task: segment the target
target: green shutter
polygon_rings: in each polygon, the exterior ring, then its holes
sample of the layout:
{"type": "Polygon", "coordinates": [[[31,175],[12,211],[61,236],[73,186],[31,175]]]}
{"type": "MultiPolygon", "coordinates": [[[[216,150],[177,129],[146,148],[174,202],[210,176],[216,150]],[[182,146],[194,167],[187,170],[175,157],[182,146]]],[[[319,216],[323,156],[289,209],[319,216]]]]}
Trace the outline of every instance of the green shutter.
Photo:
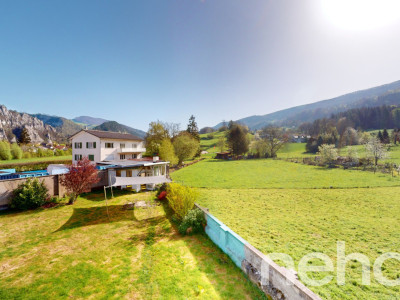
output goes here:
{"type": "Polygon", "coordinates": [[[96,146],[96,142],[93,142],[93,147],[95,150],[96,146]]]}
{"type": "Polygon", "coordinates": [[[88,150],[89,146],[89,143],[87,141],[86,143],[86,147],[88,150]]]}

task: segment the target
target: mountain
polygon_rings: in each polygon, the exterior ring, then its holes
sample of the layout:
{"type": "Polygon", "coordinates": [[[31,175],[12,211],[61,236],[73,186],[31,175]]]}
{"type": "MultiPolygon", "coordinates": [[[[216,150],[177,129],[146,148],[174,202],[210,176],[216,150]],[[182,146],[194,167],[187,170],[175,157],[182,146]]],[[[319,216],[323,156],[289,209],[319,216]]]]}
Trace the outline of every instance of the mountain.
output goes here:
{"type": "Polygon", "coordinates": [[[96,118],[88,116],[81,116],[73,119],[71,120],[77,123],[81,123],[84,124],[97,126],[109,121],[109,120],[104,119],[100,118],[96,118]]]}
{"type": "Polygon", "coordinates": [[[57,135],[57,141],[62,142],[66,142],[68,141],[68,137],[72,135],[78,131],[84,128],[84,126],[76,123],[68,119],[62,117],[56,116],[51,116],[43,114],[32,114],[31,116],[35,117],[42,121],[46,124],[51,126],[56,129],[57,135]]]}
{"type": "MultiPolygon", "coordinates": [[[[331,115],[354,108],[367,107],[372,107],[384,105],[400,105],[400,80],[392,83],[343,95],[338,97],[309,104],[298,106],[264,115],[255,115],[237,120],[236,122],[246,125],[253,130],[259,129],[270,124],[275,124],[281,126],[297,126],[304,122],[311,122],[317,119],[331,116],[331,115]]],[[[213,127],[217,129],[222,126],[222,122],[213,127]]]]}
{"type": "Polygon", "coordinates": [[[0,104],[0,139],[7,140],[10,142],[16,142],[20,135],[23,129],[26,128],[30,137],[32,143],[40,143],[53,141],[58,139],[58,135],[56,129],[50,125],[46,124],[40,119],[25,113],[21,113],[12,110],[8,110],[6,106],[0,104]]]}
{"type": "Polygon", "coordinates": [[[144,138],[145,134],[146,134],[144,131],[127,126],[119,123],[115,121],[109,121],[93,128],[96,130],[111,131],[115,132],[128,133],[135,135],[139,137],[144,138]]]}

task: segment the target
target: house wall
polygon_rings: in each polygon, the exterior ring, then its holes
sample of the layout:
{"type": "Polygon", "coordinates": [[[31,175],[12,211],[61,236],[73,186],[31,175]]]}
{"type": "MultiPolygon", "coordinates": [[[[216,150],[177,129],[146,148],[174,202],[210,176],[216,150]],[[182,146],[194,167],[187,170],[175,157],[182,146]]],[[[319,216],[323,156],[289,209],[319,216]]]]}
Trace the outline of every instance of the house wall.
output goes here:
{"type": "Polygon", "coordinates": [[[210,214],[208,210],[196,204],[204,213],[207,223],[205,230],[210,239],[225,253],[229,256],[232,260],[248,277],[254,283],[267,295],[273,299],[288,300],[321,300],[321,298],[315,294],[296,279],[294,274],[288,270],[278,265],[251,245],[219,220],[210,214]]]}
{"type": "Polygon", "coordinates": [[[74,136],[72,140],[72,159],[73,163],[76,163],[75,156],[75,154],[79,154],[83,157],[87,157],[90,155],[94,155],[94,162],[100,162],[101,160],[101,151],[100,138],[94,136],[86,132],[82,131],[74,136]],[[87,149],[86,146],[86,142],[96,142],[96,148],[94,149],[87,149]],[[82,144],[82,149],[75,149],[75,143],[77,142],[81,142],[82,144]]]}
{"type": "Polygon", "coordinates": [[[75,154],[83,155],[81,157],[87,157],[90,155],[94,155],[94,162],[100,162],[106,160],[120,160],[120,156],[119,151],[121,144],[125,144],[125,149],[127,150],[125,154],[125,159],[130,159],[135,158],[133,154],[137,154],[137,158],[142,158],[142,153],[146,152],[143,141],[124,140],[106,139],[101,139],[89,133],[82,131],[74,136],[72,139],[72,159],[73,163],[76,163],[75,154]],[[86,142],[96,142],[96,149],[86,149],[86,142]],[[82,142],[82,149],[75,149],[75,142],[82,142]],[[105,145],[107,143],[113,143],[113,148],[106,148],[105,145]],[[137,147],[132,147],[135,143],[137,147]]]}
{"type": "Polygon", "coordinates": [[[106,139],[102,139],[101,142],[101,154],[100,159],[101,161],[108,160],[106,161],[115,160],[120,160],[120,155],[119,151],[120,147],[121,144],[125,144],[125,148],[127,151],[127,153],[125,153],[127,159],[134,158],[132,157],[132,153],[133,151],[136,155],[137,153],[137,158],[141,158],[142,156],[142,152],[145,152],[142,141],[122,140],[106,139]],[[113,148],[107,148],[105,147],[106,143],[113,143],[113,148]],[[138,146],[135,148],[133,148],[133,144],[135,144],[138,146]]]}

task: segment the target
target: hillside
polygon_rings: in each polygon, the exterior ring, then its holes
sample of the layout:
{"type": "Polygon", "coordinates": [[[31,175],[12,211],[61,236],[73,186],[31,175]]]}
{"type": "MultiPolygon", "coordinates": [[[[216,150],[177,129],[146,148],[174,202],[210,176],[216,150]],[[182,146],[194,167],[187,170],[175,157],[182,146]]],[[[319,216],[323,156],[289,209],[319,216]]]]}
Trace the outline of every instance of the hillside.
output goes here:
{"type": "Polygon", "coordinates": [[[72,119],[75,123],[79,123],[89,125],[97,126],[109,121],[109,120],[87,116],[82,116],[72,119]]]}
{"type": "Polygon", "coordinates": [[[129,133],[137,136],[142,138],[144,137],[146,133],[144,131],[127,126],[119,123],[115,121],[109,121],[93,128],[96,130],[111,131],[116,132],[129,133]]]}
{"type": "Polygon", "coordinates": [[[10,142],[16,142],[18,139],[23,129],[26,128],[32,142],[35,143],[49,142],[50,141],[57,140],[58,136],[55,128],[45,123],[41,120],[35,117],[25,113],[20,113],[16,111],[12,110],[8,110],[6,106],[0,104],[0,140],[7,140],[10,142]]]}
{"type": "Polygon", "coordinates": [[[39,119],[44,122],[44,123],[53,127],[56,129],[58,135],[58,139],[61,141],[66,142],[69,136],[70,136],[83,128],[83,126],[76,123],[68,119],[62,117],[45,115],[46,114],[35,114],[31,115],[39,119]]]}
{"type": "MultiPolygon", "coordinates": [[[[294,107],[287,109],[264,115],[256,115],[236,120],[238,122],[246,125],[251,129],[259,129],[269,124],[275,124],[285,126],[295,126],[305,122],[310,122],[320,118],[328,117],[337,113],[354,108],[379,106],[384,105],[400,105],[400,80],[392,83],[339,96],[334,98],[313,103],[294,107]]],[[[218,128],[223,124],[220,123],[213,128],[218,128]]]]}

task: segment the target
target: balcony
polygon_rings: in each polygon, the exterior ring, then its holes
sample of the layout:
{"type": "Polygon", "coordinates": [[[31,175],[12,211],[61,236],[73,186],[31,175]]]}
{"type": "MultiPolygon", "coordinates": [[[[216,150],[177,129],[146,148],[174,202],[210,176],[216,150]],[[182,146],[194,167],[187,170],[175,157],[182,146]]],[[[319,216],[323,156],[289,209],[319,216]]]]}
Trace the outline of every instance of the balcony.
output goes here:
{"type": "Polygon", "coordinates": [[[138,148],[119,148],[117,149],[117,153],[141,153],[146,152],[146,149],[145,148],[141,148],[137,147],[138,148]]]}

